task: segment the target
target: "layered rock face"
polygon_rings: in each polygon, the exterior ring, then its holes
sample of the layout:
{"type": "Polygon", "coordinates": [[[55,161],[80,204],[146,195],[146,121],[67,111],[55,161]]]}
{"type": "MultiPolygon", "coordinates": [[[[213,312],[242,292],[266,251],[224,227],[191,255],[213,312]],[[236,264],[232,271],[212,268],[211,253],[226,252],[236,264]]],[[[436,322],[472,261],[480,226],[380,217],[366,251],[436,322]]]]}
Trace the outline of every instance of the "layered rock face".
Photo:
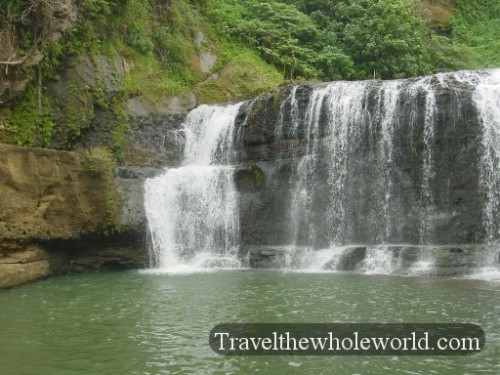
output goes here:
{"type": "Polygon", "coordinates": [[[39,149],[26,149],[13,146],[1,145],[0,161],[1,165],[0,176],[2,187],[0,219],[0,229],[3,241],[24,241],[28,242],[53,239],[64,240],[78,238],[85,234],[96,231],[97,227],[105,222],[106,212],[105,193],[107,189],[104,173],[97,160],[85,159],[73,153],[39,149]]]}
{"type": "Polygon", "coordinates": [[[112,239],[104,235],[117,228],[114,216],[118,205],[111,171],[97,158],[81,154],[42,149],[30,149],[4,145],[0,146],[0,287],[11,286],[55,273],[76,270],[93,270],[102,268],[135,267],[145,263],[143,250],[135,253],[134,243],[115,235],[112,239]],[[91,248],[98,248],[97,252],[91,248]]]}
{"type": "Polygon", "coordinates": [[[466,244],[483,243],[489,239],[488,225],[497,227],[497,223],[486,223],[489,219],[484,211],[489,199],[484,162],[484,126],[474,95],[475,87],[472,80],[449,74],[418,79],[388,82],[335,83],[316,86],[289,87],[282,91],[279,99],[270,94],[247,104],[238,121],[238,161],[242,166],[236,174],[236,182],[241,194],[241,224],[243,245],[265,244],[270,245],[294,244],[323,248],[331,245],[393,243],[422,244],[466,244]]]}

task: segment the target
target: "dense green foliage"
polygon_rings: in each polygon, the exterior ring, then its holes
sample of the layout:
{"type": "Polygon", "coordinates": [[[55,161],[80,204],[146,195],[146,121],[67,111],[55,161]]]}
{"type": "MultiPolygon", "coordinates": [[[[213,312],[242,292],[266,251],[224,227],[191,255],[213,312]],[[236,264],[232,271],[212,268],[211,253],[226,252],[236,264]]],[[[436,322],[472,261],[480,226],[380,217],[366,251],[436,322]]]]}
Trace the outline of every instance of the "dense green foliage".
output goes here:
{"type": "MultiPolygon", "coordinates": [[[[241,43],[251,50],[256,50],[264,60],[278,69],[284,78],[351,79],[405,77],[458,68],[499,66],[500,2],[493,0],[421,0],[428,5],[441,5],[448,8],[453,17],[437,27],[431,25],[419,9],[422,1],[394,0],[209,0],[205,1],[189,0],[165,1],[155,0],[86,0],[81,2],[83,19],[56,48],[46,42],[44,50],[55,62],[63,56],[98,50],[104,45],[125,46],[125,53],[141,59],[140,55],[154,57],[158,64],[149,61],[145,64],[164,78],[158,88],[171,96],[184,91],[203,78],[193,67],[193,58],[199,48],[195,42],[197,30],[208,31],[212,44],[220,48],[218,52],[229,60],[234,57],[228,51],[235,51],[235,45],[241,43]]],[[[40,24],[31,30],[21,32],[21,44],[26,46],[35,41],[33,32],[43,38],[43,13],[51,1],[0,0],[0,17],[9,17],[20,24],[29,4],[38,4],[32,11],[32,18],[40,24]]]]}
{"type": "MultiPolygon", "coordinates": [[[[57,139],[57,147],[72,149],[94,125],[95,117],[107,111],[106,119],[113,122],[108,130],[112,143],[108,145],[119,160],[123,152],[128,121],[125,109],[129,98],[137,97],[154,111],[168,103],[168,98],[179,96],[183,100],[184,95],[191,97],[195,94],[197,102],[217,102],[247,98],[273,89],[282,82],[282,77],[273,66],[265,62],[249,47],[221,36],[206,18],[200,2],[190,1],[165,2],[160,0],[87,0],[75,3],[79,20],[60,38],[52,38],[55,22],[50,0],[16,0],[12,1],[0,0],[0,45],[8,44],[17,58],[39,54],[44,57],[39,64],[30,66],[18,65],[9,66],[9,75],[16,80],[31,80],[30,88],[18,99],[12,100],[10,108],[2,112],[3,99],[13,97],[8,93],[3,98],[0,85],[0,141],[29,146],[50,147],[52,139],[57,139]],[[101,81],[102,56],[108,59],[112,67],[117,56],[125,62],[125,75],[114,78],[113,92],[107,92],[101,81]],[[61,82],[58,91],[66,93],[56,99],[52,113],[48,104],[50,82],[61,82]],[[84,60],[90,62],[85,69],[94,70],[84,82],[74,68],[84,60]],[[215,65],[208,71],[202,69],[201,55],[208,53],[214,56],[215,65]],[[56,127],[52,128],[51,113],[57,118],[56,127]],[[206,79],[216,72],[218,78],[206,79]]],[[[0,61],[11,57],[3,58],[0,50],[0,61]]]]}
{"type": "Polygon", "coordinates": [[[417,14],[414,5],[402,0],[345,0],[333,2],[324,0],[271,2],[218,0],[210,0],[207,6],[208,12],[216,21],[227,25],[227,33],[231,36],[239,38],[251,46],[257,48],[266,60],[282,69],[286,78],[293,78],[297,76],[316,77],[323,79],[356,78],[367,78],[371,77],[390,78],[424,74],[430,70],[426,60],[427,52],[425,45],[426,30],[424,22],[417,14]]]}
{"type": "Polygon", "coordinates": [[[500,66],[500,2],[496,0],[482,0],[478,1],[462,0],[453,0],[457,14],[452,23],[453,40],[458,44],[464,45],[468,47],[468,51],[467,55],[468,59],[467,66],[473,68],[496,67],[500,66]]]}
{"type": "MultiPolygon", "coordinates": [[[[494,0],[455,0],[456,14],[451,20],[445,20],[441,25],[434,25],[427,19],[419,1],[395,0],[283,0],[279,1],[233,0],[208,0],[206,7],[207,13],[213,21],[224,25],[223,31],[230,37],[239,39],[259,51],[265,60],[280,68],[286,78],[306,77],[332,80],[342,78],[346,79],[387,78],[407,77],[460,68],[500,66],[500,59],[498,52],[500,25],[500,18],[498,14],[499,2],[494,0]]],[[[446,0],[427,0],[424,5],[450,7],[446,0]]]]}
{"type": "Polygon", "coordinates": [[[34,88],[29,86],[23,99],[14,107],[10,125],[11,143],[22,146],[33,146],[35,145],[48,146],[50,143],[51,134],[53,125],[50,117],[51,113],[50,105],[47,100],[43,99],[39,102],[34,88]]]}
{"type": "Polygon", "coordinates": [[[406,2],[398,0],[360,0],[336,4],[331,13],[335,15],[330,27],[331,32],[338,36],[340,47],[355,60],[356,76],[361,77],[367,77],[371,76],[385,78],[412,76],[425,73],[429,70],[425,64],[426,54],[425,41],[425,31],[422,20],[417,16],[415,10],[406,2]]]}
{"type": "MultiPolygon", "coordinates": [[[[314,62],[315,52],[320,46],[318,41],[321,35],[316,26],[311,19],[293,7],[278,3],[267,3],[260,2],[256,3],[242,4],[240,16],[241,20],[237,17],[231,18],[227,21],[234,21],[234,23],[229,23],[230,33],[238,36],[250,46],[257,49],[267,61],[281,68],[285,77],[292,77],[297,75],[314,76],[320,73],[316,68],[314,62]]],[[[215,17],[218,4],[211,4],[211,12],[215,17]]],[[[217,21],[224,23],[223,18],[217,21]]]]}
{"type": "Polygon", "coordinates": [[[500,67],[500,1],[496,0],[235,0],[84,0],[74,3],[79,19],[59,38],[52,38],[55,26],[52,0],[0,0],[0,57],[12,50],[14,59],[25,58],[27,62],[37,56],[43,57],[39,63],[12,65],[0,72],[8,72],[10,78],[28,82],[24,94],[9,103],[10,97],[0,92],[0,103],[11,105],[6,112],[0,105],[0,141],[32,146],[50,146],[54,137],[66,139],[65,148],[73,148],[94,125],[96,113],[106,111],[114,123],[109,130],[116,157],[120,158],[124,146],[128,120],[125,109],[128,99],[137,98],[146,103],[154,110],[174,96],[181,102],[209,103],[248,98],[273,89],[287,80],[384,79],[408,77],[455,69],[500,67]],[[93,61],[95,56],[120,57],[126,66],[124,75],[116,81],[113,93],[108,92],[97,75],[94,83],[77,82],[80,78],[63,76],[82,55],[93,61]],[[65,80],[66,96],[55,105],[46,97],[48,82],[65,80]],[[202,68],[203,57],[206,53],[213,56],[215,64],[208,69],[202,68]],[[54,117],[64,122],[62,130],[54,117]]]}

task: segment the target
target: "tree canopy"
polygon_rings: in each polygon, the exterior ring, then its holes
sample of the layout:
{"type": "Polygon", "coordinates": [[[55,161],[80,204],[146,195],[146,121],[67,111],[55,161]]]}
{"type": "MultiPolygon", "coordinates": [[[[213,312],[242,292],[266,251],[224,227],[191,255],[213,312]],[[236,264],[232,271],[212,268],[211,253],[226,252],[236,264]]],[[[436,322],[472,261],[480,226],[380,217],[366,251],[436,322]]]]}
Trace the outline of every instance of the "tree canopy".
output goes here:
{"type": "MultiPolygon", "coordinates": [[[[450,70],[466,66],[465,51],[460,44],[460,38],[453,34],[461,31],[463,41],[469,24],[459,24],[456,17],[438,30],[434,29],[423,13],[420,1],[396,0],[286,0],[267,1],[247,0],[240,1],[227,0],[209,0],[205,6],[209,15],[216,16],[218,22],[224,25],[227,34],[232,38],[236,38],[257,49],[265,60],[281,69],[286,78],[311,77],[322,79],[360,79],[375,78],[388,79],[421,75],[443,70],[450,70]]],[[[481,5],[468,6],[468,0],[455,0],[457,9],[467,9],[470,18],[478,19],[493,0],[480,0],[481,5]]],[[[490,25],[492,20],[488,17],[490,25]]]]}

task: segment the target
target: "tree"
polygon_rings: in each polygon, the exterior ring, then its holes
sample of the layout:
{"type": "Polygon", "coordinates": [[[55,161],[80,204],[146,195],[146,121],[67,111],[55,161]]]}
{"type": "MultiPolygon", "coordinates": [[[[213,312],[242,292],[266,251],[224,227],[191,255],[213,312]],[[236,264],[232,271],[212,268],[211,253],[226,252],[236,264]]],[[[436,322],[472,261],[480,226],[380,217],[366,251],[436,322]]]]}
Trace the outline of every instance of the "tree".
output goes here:
{"type": "Polygon", "coordinates": [[[293,78],[299,75],[308,77],[321,75],[313,64],[316,47],[322,40],[321,34],[309,17],[297,10],[294,6],[278,3],[264,3],[258,2],[249,4],[243,15],[244,21],[240,23],[234,28],[235,32],[249,44],[259,50],[265,60],[281,68],[286,78],[293,78]]]}
{"type": "Polygon", "coordinates": [[[366,78],[375,77],[385,79],[412,76],[426,73],[427,50],[425,44],[425,25],[415,11],[416,4],[400,0],[347,0],[336,4],[332,10],[334,17],[331,24],[332,29],[337,33],[342,48],[353,59],[355,66],[356,78],[366,78]]]}

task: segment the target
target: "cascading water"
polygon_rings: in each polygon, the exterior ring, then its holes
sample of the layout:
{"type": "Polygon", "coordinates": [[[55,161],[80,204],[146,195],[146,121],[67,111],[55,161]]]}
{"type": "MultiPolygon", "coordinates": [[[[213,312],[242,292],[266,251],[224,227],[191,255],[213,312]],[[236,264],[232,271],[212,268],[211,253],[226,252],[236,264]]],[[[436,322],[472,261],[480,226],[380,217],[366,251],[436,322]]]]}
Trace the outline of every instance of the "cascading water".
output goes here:
{"type": "Polygon", "coordinates": [[[171,272],[179,272],[209,267],[234,267],[241,264],[236,257],[239,243],[239,228],[238,195],[234,185],[233,175],[234,171],[230,163],[233,150],[233,140],[234,122],[241,104],[225,106],[201,106],[190,112],[184,124],[185,138],[184,159],[182,167],[167,169],[163,175],[145,181],[145,207],[149,226],[151,242],[151,262],[154,267],[171,272]]]}
{"type": "MultiPolygon", "coordinates": [[[[475,92],[473,98],[477,106],[483,127],[483,152],[481,160],[481,179],[482,185],[487,189],[487,202],[484,209],[485,222],[486,230],[491,251],[485,255],[484,263],[488,265],[500,265],[500,157],[500,70],[494,70],[488,76],[471,77],[468,74],[465,79],[474,80],[478,80],[475,92]]],[[[500,280],[500,268],[493,266],[484,266],[482,270],[472,277],[500,280]]]]}
{"type": "Polygon", "coordinates": [[[145,202],[152,242],[152,264],[159,268],[238,266],[238,247],[261,244],[283,249],[284,259],[279,263],[288,269],[315,271],[349,268],[368,273],[433,274],[443,272],[454,275],[452,268],[477,270],[482,267],[490,276],[499,272],[494,264],[499,256],[500,218],[500,69],[487,72],[456,72],[406,80],[386,81],[342,82],[292,87],[272,109],[262,110],[262,100],[227,106],[202,106],[189,113],[184,125],[186,140],[183,166],[169,169],[161,176],[147,181],[145,202]],[[253,186],[241,193],[236,190],[233,164],[254,171],[261,167],[269,180],[264,188],[253,186]],[[481,249],[482,259],[477,259],[473,244],[487,245],[489,252],[481,249]],[[448,260],[454,257],[466,259],[451,266],[448,260]]]}
{"type": "Polygon", "coordinates": [[[278,125],[280,138],[299,138],[300,133],[306,143],[304,155],[298,157],[292,184],[288,214],[290,222],[289,247],[285,263],[288,267],[312,269],[314,264],[329,263],[330,268],[344,245],[363,242],[367,244],[366,257],[359,268],[370,273],[400,272],[402,267],[397,265],[399,256],[394,254],[394,245],[405,244],[419,245],[417,254],[405,271],[411,274],[425,274],[434,272],[434,254],[421,245],[447,242],[453,244],[458,239],[447,238],[434,230],[447,220],[451,222],[456,213],[449,190],[456,172],[451,172],[447,186],[437,186],[435,175],[441,173],[446,166],[440,151],[444,127],[448,124],[462,124],[468,121],[470,109],[462,104],[469,100],[469,92],[453,82],[466,82],[473,93],[472,98],[483,126],[483,152],[479,166],[482,188],[487,190],[488,199],[483,220],[489,234],[492,252],[482,264],[491,264],[498,255],[493,237],[498,238],[496,218],[500,192],[498,168],[500,145],[496,143],[500,138],[497,70],[488,73],[466,72],[443,74],[411,80],[382,82],[339,82],[313,87],[308,96],[307,107],[298,110],[296,87],[281,104],[278,125]],[[359,156],[369,153],[371,162],[369,169],[359,168],[359,156]],[[405,170],[411,170],[408,182],[400,179],[405,170]],[[287,134],[283,122],[287,117],[292,125],[287,134]],[[401,154],[401,150],[418,155],[418,159],[401,154]],[[310,263],[311,258],[319,257],[323,261],[310,263]],[[324,261],[330,252],[332,257],[331,262],[324,261]],[[316,249],[317,253],[311,256],[311,249],[316,249]],[[414,189],[402,186],[405,182],[414,189]],[[437,111],[448,111],[444,115],[437,111]]]}
{"type": "MultiPolygon", "coordinates": [[[[296,172],[292,177],[294,181],[289,216],[291,229],[287,265],[297,264],[292,259],[297,253],[305,259],[298,264],[309,263],[306,258],[310,257],[310,251],[298,251],[299,246],[338,249],[339,246],[350,242],[349,220],[346,216],[351,209],[347,201],[352,154],[360,151],[359,146],[365,134],[369,133],[368,147],[376,149],[371,184],[371,191],[367,192],[373,208],[371,223],[375,228],[374,243],[387,243],[398,228],[392,221],[393,187],[392,172],[395,129],[401,121],[399,107],[405,104],[400,102],[403,95],[409,98],[408,117],[411,123],[418,122],[422,104],[417,99],[418,95],[425,94],[425,143],[428,153],[422,165],[422,190],[428,206],[432,200],[429,184],[432,157],[431,148],[433,129],[434,94],[430,88],[431,77],[427,77],[405,85],[401,81],[393,81],[374,87],[372,82],[337,82],[313,88],[303,118],[304,138],[307,143],[305,154],[298,160],[296,172]],[[320,121],[322,115],[326,122],[320,135],[320,121]],[[325,225],[319,227],[313,216],[319,216],[319,220],[325,225]],[[318,189],[319,180],[322,187],[318,189]]],[[[291,126],[290,137],[297,137],[300,120],[295,97],[297,90],[293,88],[289,97],[291,126]]],[[[279,135],[283,137],[283,119],[288,116],[283,115],[285,99],[280,108],[279,135]]],[[[419,225],[420,232],[426,232],[426,225],[419,225]]],[[[375,256],[373,262],[380,262],[375,256]]],[[[368,251],[368,257],[374,253],[368,251]]]]}

